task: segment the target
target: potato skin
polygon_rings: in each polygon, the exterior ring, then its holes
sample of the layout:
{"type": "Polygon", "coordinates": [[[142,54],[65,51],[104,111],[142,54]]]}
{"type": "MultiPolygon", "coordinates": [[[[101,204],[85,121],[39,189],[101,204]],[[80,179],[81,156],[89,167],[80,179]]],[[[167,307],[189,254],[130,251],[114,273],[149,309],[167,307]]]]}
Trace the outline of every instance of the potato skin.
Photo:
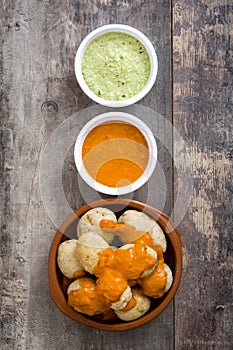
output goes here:
{"type": "Polygon", "coordinates": [[[104,250],[110,246],[107,243],[102,237],[95,233],[91,232],[87,232],[82,235],[79,239],[77,243],[76,253],[78,257],[80,263],[84,270],[92,274],[93,274],[99,260],[99,256],[98,253],[104,250]]]}
{"type": "Polygon", "coordinates": [[[94,208],[90,210],[81,217],[77,226],[77,233],[78,237],[81,237],[84,233],[89,232],[93,232],[97,234],[103,238],[106,242],[110,244],[113,240],[115,235],[111,232],[107,232],[106,228],[105,230],[101,229],[99,224],[101,220],[110,220],[116,222],[117,222],[117,219],[114,213],[110,210],[106,208],[98,207],[99,208],[94,208]]]}
{"type": "Polygon", "coordinates": [[[63,275],[69,278],[73,278],[74,277],[74,273],[78,271],[80,272],[84,272],[84,270],[79,261],[77,255],[76,250],[78,241],[74,239],[70,240],[68,240],[61,243],[58,248],[57,262],[60,269],[63,275]]]}
{"type": "Polygon", "coordinates": [[[117,317],[124,321],[131,321],[136,319],[140,317],[146,313],[149,309],[151,304],[150,298],[146,296],[141,294],[140,290],[136,289],[132,289],[132,294],[136,301],[136,305],[131,309],[127,311],[121,310],[115,310],[115,315],[116,313],[117,317]]]}
{"type": "Polygon", "coordinates": [[[134,227],[137,231],[149,232],[152,228],[155,223],[155,221],[147,215],[145,213],[137,211],[138,210],[127,210],[119,217],[118,222],[121,223],[127,224],[134,227]]]}
{"type": "Polygon", "coordinates": [[[154,226],[152,228],[149,233],[153,241],[155,246],[160,245],[162,248],[163,252],[165,252],[167,247],[167,244],[165,236],[163,231],[159,224],[155,222],[154,226]]]}
{"type": "Polygon", "coordinates": [[[130,300],[132,297],[132,295],[131,288],[128,286],[125,291],[124,291],[120,297],[120,300],[116,301],[117,302],[112,303],[111,308],[115,310],[120,310],[124,308],[130,300]]]}
{"type": "Polygon", "coordinates": [[[134,227],[137,231],[148,232],[151,237],[153,241],[155,246],[160,245],[161,245],[164,253],[166,250],[167,244],[165,236],[163,231],[159,224],[153,219],[151,218],[146,214],[142,212],[140,212],[136,210],[128,210],[123,213],[118,220],[119,223],[122,223],[127,224],[134,227]]]}
{"type": "MultiPolygon", "coordinates": [[[[83,278],[81,278],[83,277],[79,278],[72,282],[69,286],[67,290],[67,294],[68,296],[71,291],[76,291],[81,289],[82,288],[81,283],[81,282],[83,278]]],[[[85,277],[85,280],[90,280],[92,283],[92,279],[90,278],[85,277]]]]}
{"type": "Polygon", "coordinates": [[[172,272],[169,266],[165,263],[164,264],[164,269],[167,274],[167,278],[165,288],[165,293],[169,290],[173,282],[173,277],[172,272]]]}

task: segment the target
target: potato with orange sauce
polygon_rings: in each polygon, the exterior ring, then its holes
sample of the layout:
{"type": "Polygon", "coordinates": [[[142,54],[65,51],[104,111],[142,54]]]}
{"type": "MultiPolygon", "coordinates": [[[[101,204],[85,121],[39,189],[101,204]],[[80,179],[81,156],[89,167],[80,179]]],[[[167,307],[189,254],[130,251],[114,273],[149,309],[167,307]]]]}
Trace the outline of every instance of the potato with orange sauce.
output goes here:
{"type": "Polygon", "coordinates": [[[136,210],[127,210],[119,217],[118,222],[119,223],[127,224],[128,225],[133,227],[138,231],[145,232],[149,232],[152,228],[155,222],[154,220],[144,213],[140,211],[140,212],[136,210]]]}
{"type": "MultiPolygon", "coordinates": [[[[157,265],[158,264],[157,259],[157,255],[156,251],[149,247],[145,245],[145,249],[148,255],[149,254],[154,260],[154,262],[153,266],[146,269],[141,273],[140,278],[146,277],[147,276],[152,273],[152,272],[157,265]]],[[[119,248],[121,250],[126,250],[133,249],[135,248],[135,244],[131,243],[133,244],[128,244],[124,245],[119,248]]],[[[136,264],[136,261],[133,262],[136,264]]]]}
{"type": "MultiPolygon", "coordinates": [[[[119,219],[117,224],[115,215],[112,211],[107,212],[97,207],[97,211],[90,210],[84,216],[83,222],[79,221],[78,230],[79,240],[71,240],[66,242],[76,248],[70,251],[70,261],[77,259],[82,271],[91,273],[94,278],[82,277],[77,279],[69,285],[67,292],[69,305],[79,312],[85,313],[91,316],[97,313],[107,313],[111,308],[119,318],[125,321],[133,320],[140,317],[147,312],[150,307],[151,299],[160,297],[170,289],[173,279],[171,269],[164,262],[163,254],[166,249],[166,240],[163,232],[159,225],[145,213],[134,210],[127,210],[119,219]],[[130,243],[117,248],[108,244],[116,233],[125,242],[140,233],[139,237],[130,243]],[[136,285],[140,285],[140,289],[136,287],[130,288],[136,285]]],[[[60,263],[60,257],[65,241],[58,248],[58,264],[61,272],[65,271],[60,263]]],[[[70,267],[72,273],[70,278],[75,278],[74,269],[72,263],[70,267]]]]}
{"type": "Polygon", "coordinates": [[[115,313],[119,319],[126,321],[131,321],[136,319],[142,316],[149,310],[151,303],[150,298],[144,295],[143,295],[142,291],[137,288],[133,289],[132,290],[132,294],[134,301],[134,306],[128,309],[126,304],[126,308],[121,310],[115,310],[115,313]]]}
{"type": "Polygon", "coordinates": [[[132,294],[130,286],[127,286],[127,287],[123,293],[121,295],[118,301],[114,302],[111,304],[111,308],[115,310],[122,310],[127,304],[131,299],[132,298],[132,294]]]}
{"type": "Polygon", "coordinates": [[[106,208],[98,207],[90,210],[81,217],[77,226],[77,233],[78,237],[81,237],[83,233],[89,232],[93,232],[97,234],[103,238],[106,242],[110,244],[113,241],[114,237],[114,233],[103,230],[100,226],[100,221],[103,220],[110,220],[117,223],[117,219],[114,213],[110,210],[106,208]]]}
{"type": "Polygon", "coordinates": [[[116,310],[123,309],[130,300],[132,296],[131,289],[123,275],[119,271],[109,268],[105,268],[100,275],[97,281],[97,285],[101,293],[111,304],[111,308],[116,310]]]}
{"type": "Polygon", "coordinates": [[[164,253],[166,250],[167,245],[165,236],[162,229],[158,223],[153,219],[151,218],[146,214],[142,212],[140,212],[136,210],[127,210],[119,217],[118,222],[119,223],[126,224],[133,227],[138,231],[140,232],[149,233],[153,241],[155,246],[160,245],[162,248],[164,253]]]}
{"type": "Polygon", "coordinates": [[[82,277],[77,279],[69,285],[67,292],[68,296],[68,304],[72,307],[77,311],[87,314],[91,316],[98,313],[104,313],[108,311],[110,307],[109,303],[103,296],[99,291],[94,280],[91,278],[86,277],[82,277]]]}
{"type": "Polygon", "coordinates": [[[104,250],[109,247],[108,243],[100,236],[98,234],[91,232],[86,232],[81,236],[77,242],[77,244],[76,253],[80,263],[84,270],[92,274],[94,273],[95,268],[97,265],[99,260],[99,256],[98,253],[104,250]]]}

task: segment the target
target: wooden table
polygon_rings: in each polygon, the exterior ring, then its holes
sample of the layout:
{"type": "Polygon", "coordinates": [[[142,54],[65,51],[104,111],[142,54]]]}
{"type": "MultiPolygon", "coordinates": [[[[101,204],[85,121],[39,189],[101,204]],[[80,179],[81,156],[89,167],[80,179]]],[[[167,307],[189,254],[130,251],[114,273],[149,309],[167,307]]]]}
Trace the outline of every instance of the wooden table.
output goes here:
{"type": "Polygon", "coordinates": [[[0,51],[1,63],[1,117],[0,121],[1,143],[1,197],[2,317],[2,332],[1,349],[56,349],[103,350],[157,349],[162,350],[215,349],[230,350],[233,346],[232,323],[232,245],[233,212],[232,203],[232,157],[233,153],[232,132],[233,101],[232,97],[233,51],[231,39],[233,4],[228,0],[197,1],[185,0],[174,1],[160,0],[55,0],[1,1],[0,9],[1,39],[0,51]],[[77,84],[74,72],[74,58],[78,46],[85,35],[95,28],[108,23],[129,24],[142,31],[151,39],[158,55],[159,69],[156,84],[148,95],[129,111],[141,114],[151,111],[150,122],[158,142],[159,162],[151,182],[133,194],[133,198],[163,209],[169,215],[178,220],[183,242],[183,273],[181,285],[174,301],[162,315],[144,327],[122,333],[110,333],[89,328],[64,317],[50,299],[47,276],[47,263],[50,244],[56,230],[56,225],[66,211],[56,195],[59,185],[54,178],[53,191],[46,194],[44,186],[54,173],[54,158],[63,161],[60,171],[65,197],[70,207],[74,209],[97,195],[85,188],[81,192],[73,157],[73,135],[94,114],[108,109],[97,106],[85,96],[77,84]],[[41,162],[50,144],[55,147],[46,168],[47,172],[41,169],[41,162]],[[187,201],[180,206],[175,202],[180,190],[187,194],[187,201]],[[64,156],[63,139],[56,136],[59,128],[65,127],[64,146],[68,148],[64,156]],[[75,129],[69,142],[69,124],[75,129]],[[181,218],[179,207],[185,216],[181,218]],[[42,176],[47,174],[47,180],[42,176]]]}

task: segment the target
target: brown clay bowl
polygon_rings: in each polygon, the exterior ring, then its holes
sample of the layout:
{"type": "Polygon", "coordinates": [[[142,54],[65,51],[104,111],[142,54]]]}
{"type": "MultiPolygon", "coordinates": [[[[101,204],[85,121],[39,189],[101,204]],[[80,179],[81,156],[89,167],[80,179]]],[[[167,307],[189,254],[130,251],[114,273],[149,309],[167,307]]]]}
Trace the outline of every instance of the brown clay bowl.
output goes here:
{"type": "Polygon", "coordinates": [[[160,211],[137,201],[120,198],[110,198],[108,199],[102,199],[83,206],[73,212],[63,223],[56,233],[50,248],[48,269],[49,277],[50,294],[57,307],[67,316],[76,321],[97,329],[109,331],[121,331],[133,329],[143,325],[149,322],[161,314],[166,308],[172,300],[176,293],[180,282],[182,270],[182,247],[180,234],[171,219],[160,211]],[[106,207],[114,212],[118,218],[125,210],[134,209],[143,211],[157,221],[163,229],[167,240],[167,249],[164,255],[164,259],[171,269],[173,274],[173,284],[167,293],[161,298],[152,300],[151,306],[148,312],[140,318],[129,322],[125,322],[115,317],[111,313],[105,317],[96,315],[91,317],[77,312],[68,305],[66,291],[71,281],[62,275],[57,265],[57,251],[60,243],[70,238],[77,238],[76,229],[79,218],[89,210],[95,207],[106,207]]]}

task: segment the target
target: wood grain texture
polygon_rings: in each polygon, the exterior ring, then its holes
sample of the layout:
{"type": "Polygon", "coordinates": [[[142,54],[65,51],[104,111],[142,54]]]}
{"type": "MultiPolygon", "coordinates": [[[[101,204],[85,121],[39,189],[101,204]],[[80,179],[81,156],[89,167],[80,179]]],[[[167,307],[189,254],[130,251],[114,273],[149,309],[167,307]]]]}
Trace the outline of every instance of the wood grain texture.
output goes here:
{"type": "MultiPolygon", "coordinates": [[[[232,350],[232,228],[233,224],[232,189],[232,157],[233,153],[232,134],[233,123],[232,76],[233,72],[232,51],[232,34],[233,8],[230,1],[174,0],[172,15],[170,1],[136,0],[46,0],[2,0],[0,7],[0,140],[1,154],[0,158],[1,266],[1,295],[2,349],[112,349],[116,350],[143,349],[180,350],[199,349],[232,350]],[[118,334],[98,331],[76,323],[61,314],[50,300],[47,277],[47,261],[50,244],[56,229],[46,213],[39,189],[39,172],[40,160],[47,142],[58,126],[69,119],[72,114],[95,105],[82,92],[76,82],[73,68],[75,52],[80,42],[89,31],[101,25],[114,22],[129,24],[143,31],[152,41],[158,54],[159,66],[158,78],[153,89],[140,103],[172,120],[172,106],[174,113],[174,126],[185,142],[186,150],[191,157],[194,188],[191,202],[186,216],[179,227],[183,237],[184,268],[182,282],[175,300],[175,314],[172,305],[157,319],[142,328],[118,334]],[[173,107],[171,99],[171,14],[173,18],[173,107]]],[[[174,148],[174,174],[183,167],[185,159],[184,146],[179,138],[172,139],[172,130],[164,123],[154,120],[152,127],[156,129],[162,141],[158,142],[160,171],[156,172],[158,198],[153,198],[146,185],[134,194],[134,198],[159,205],[165,188],[160,185],[165,175],[166,191],[165,213],[171,213],[173,200],[172,161],[168,150],[174,148]]],[[[70,147],[63,168],[63,182],[66,198],[72,209],[85,202],[77,180],[77,174],[70,147]]],[[[84,120],[80,114],[77,123],[81,127],[84,120]]],[[[174,177],[176,190],[179,178],[174,177]]],[[[59,212],[59,203],[55,203],[59,212]]]]}
{"type": "MultiPolygon", "coordinates": [[[[218,349],[231,350],[233,345],[232,322],[232,268],[233,264],[232,255],[233,244],[232,237],[233,218],[232,213],[232,165],[233,149],[232,130],[233,126],[232,113],[233,72],[232,49],[232,37],[233,7],[230,1],[184,1],[173,1],[173,47],[174,99],[174,125],[186,143],[186,150],[192,158],[192,168],[194,183],[194,188],[192,201],[185,219],[179,227],[183,234],[184,266],[182,283],[175,301],[175,349],[218,349]]],[[[174,140],[174,157],[179,168],[183,152],[179,140],[174,140]]]]}
{"type": "MultiPolygon", "coordinates": [[[[157,50],[160,68],[156,85],[149,95],[140,103],[156,110],[171,120],[171,66],[170,62],[171,36],[171,20],[170,1],[112,0],[49,1],[29,0],[2,1],[0,6],[1,42],[0,50],[1,60],[1,168],[1,225],[2,243],[1,250],[2,266],[2,334],[1,349],[8,349],[105,349],[173,349],[173,310],[171,305],[159,318],[142,328],[120,334],[101,332],[76,323],[61,314],[50,299],[47,278],[47,262],[50,243],[55,233],[55,227],[46,214],[39,189],[39,175],[40,159],[47,142],[55,129],[65,121],[74,113],[94,105],[82,92],[76,82],[73,65],[76,49],[81,41],[89,31],[101,25],[116,22],[129,24],[141,30],[151,39],[157,50]]],[[[77,174],[70,150],[66,158],[63,171],[64,190],[69,203],[74,207],[82,205],[84,201],[78,189],[77,174]]],[[[159,160],[166,176],[167,191],[166,212],[171,211],[172,195],[172,162],[168,152],[162,143],[159,143],[159,160]]],[[[159,129],[168,147],[172,147],[171,130],[165,130],[161,124],[159,129]]],[[[134,195],[136,199],[147,199],[147,188],[145,187],[134,195]]]]}

